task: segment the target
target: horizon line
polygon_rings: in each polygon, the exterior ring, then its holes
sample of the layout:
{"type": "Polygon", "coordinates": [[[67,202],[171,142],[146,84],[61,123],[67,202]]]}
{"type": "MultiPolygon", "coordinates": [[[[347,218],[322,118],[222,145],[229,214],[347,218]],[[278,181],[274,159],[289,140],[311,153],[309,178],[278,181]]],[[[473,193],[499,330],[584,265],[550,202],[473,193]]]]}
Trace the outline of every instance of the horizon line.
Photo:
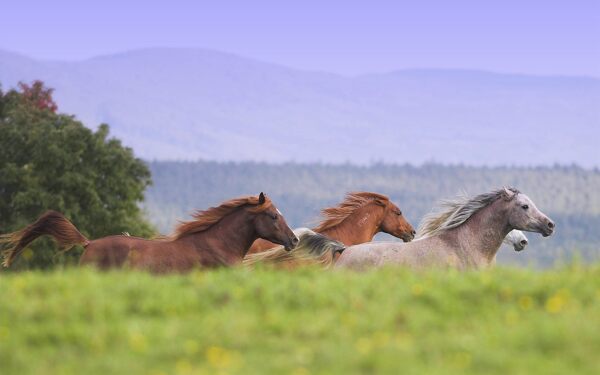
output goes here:
{"type": "Polygon", "coordinates": [[[386,75],[403,72],[433,71],[442,72],[468,72],[512,76],[523,76],[545,78],[579,78],[600,80],[600,76],[588,74],[570,74],[564,73],[544,74],[536,73],[504,71],[499,71],[490,69],[469,67],[451,68],[438,66],[408,67],[382,71],[365,72],[354,74],[348,74],[330,71],[322,69],[307,69],[264,60],[259,58],[250,57],[234,52],[203,47],[181,47],[155,46],[153,47],[143,47],[98,54],[86,58],[70,59],[42,58],[17,51],[0,47],[0,53],[5,53],[15,55],[19,57],[41,63],[83,63],[103,59],[112,58],[124,55],[146,51],[167,50],[190,51],[200,51],[214,53],[251,61],[257,63],[266,64],[278,67],[301,72],[332,75],[347,78],[356,78],[370,76],[386,75]]]}

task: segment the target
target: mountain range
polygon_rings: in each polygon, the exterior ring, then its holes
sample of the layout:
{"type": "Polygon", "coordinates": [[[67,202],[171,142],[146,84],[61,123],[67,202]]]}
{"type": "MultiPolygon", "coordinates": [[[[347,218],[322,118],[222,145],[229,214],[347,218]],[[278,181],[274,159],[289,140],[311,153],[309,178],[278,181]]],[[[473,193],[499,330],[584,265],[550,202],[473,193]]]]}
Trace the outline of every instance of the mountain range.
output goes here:
{"type": "Polygon", "coordinates": [[[136,155],[149,160],[283,161],[368,164],[377,161],[418,164],[431,161],[477,165],[539,165],[576,163],[588,167],[600,167],[600,152],[596,149],[600,135],[600,78],[590,77],[516,75],[467,70],[417,69],[351,76],[300,70],[211,50],[156,48],[126,52],[79,61],[43,61],[0,50],[0,82],[4,91],[19,83],[40,79],[55,90],[55,98],[61,112],[73,114],[91,128],[107,122],[113,134],[135,150],[136,155]]]}

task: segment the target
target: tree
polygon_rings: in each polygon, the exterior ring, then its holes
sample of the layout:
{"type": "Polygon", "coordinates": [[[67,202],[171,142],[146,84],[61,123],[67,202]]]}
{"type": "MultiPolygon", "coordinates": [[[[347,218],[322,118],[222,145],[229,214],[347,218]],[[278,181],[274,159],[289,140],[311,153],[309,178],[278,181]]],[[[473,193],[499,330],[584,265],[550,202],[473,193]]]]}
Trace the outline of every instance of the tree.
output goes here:
{"type": "Polygon", "coordinates": [[[30,105],[43,110],[49,110],[55,114],[58,108],[52,97],[53,89],[45,87],[42,81],[36,79],[31,85],[21,82],[20,81],[18,85],[21,91],[21,96],[22,100],[28,102],[30,105]]]}
{"type": "MultiPolygon", "coordinates": [[[[146,165],[135,157],[131,149],[123,146],[119,140],[109,137],[109,126],[103,123],[95,132],[87,128],[72,116],[56,113],[56,105],[52,97],[52,90],[44,87],[43,83],[36,81],[31,86],[20,84],[20,90],[0,91],[0,232],[5,233],[19,229],[29,224],[45,211],[51,209],[64,213],[86,237],[92,239],[125,231],[136,235],[147,236],[153,233],[152,227],[144,220],[138,204],[143,201],[145,188],[151,183],[150,173],[146,165]]],[[[74,262],[84,249],[77,248],[60,255],[52,241],[47,240],[37,240],[15,265],[16,268],[45,268],[53,265],[74,262]]]]}

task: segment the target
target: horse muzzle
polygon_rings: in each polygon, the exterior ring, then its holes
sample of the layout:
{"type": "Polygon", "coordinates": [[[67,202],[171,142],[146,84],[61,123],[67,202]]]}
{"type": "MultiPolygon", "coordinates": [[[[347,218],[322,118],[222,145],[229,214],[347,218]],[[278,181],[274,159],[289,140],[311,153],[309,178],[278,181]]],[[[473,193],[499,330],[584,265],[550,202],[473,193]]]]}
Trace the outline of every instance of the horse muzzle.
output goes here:
{"type": "Polygon", "coordinates": [[[514,245],[514,250],[518,252],[523,251],[526,247],[528,245],[528,241],[526,240],[521,240],[520,243],[514,245]]]}
{"type": "Polygon", "coordinates": [[[554,226],[553,228],[549,228],[545,226],[542,226],[540,230],[540,234],[541,233],[543,237],[547,237],[551,236],[554,232],[554,226]]]}
{"type": "Polygon", "coordinates": [[[291,251],[296,248],[297,244],[298,246],[299,241],[298,237],[294,235],[294,236],[287,240],[284,245],[284,249],[287,251],[291,251]]]}
{"type": "Polygon", "coordinates": [[[540,233],[544,237],[548,237],[552,235],[555,231],[556,227],[553,221],[549,220],[542,222],[540,222],[533,231],[540,233]]]}

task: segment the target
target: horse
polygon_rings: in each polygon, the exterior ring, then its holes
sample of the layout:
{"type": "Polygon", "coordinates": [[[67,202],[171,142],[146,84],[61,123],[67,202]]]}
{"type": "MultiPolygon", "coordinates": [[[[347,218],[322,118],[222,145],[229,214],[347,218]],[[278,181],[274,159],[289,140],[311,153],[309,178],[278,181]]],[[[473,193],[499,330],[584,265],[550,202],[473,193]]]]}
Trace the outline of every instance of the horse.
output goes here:
{"type": "Polygon", "coordinates": [[[518,230],[513,230],[504,238],[503,243],[508,245],[513,246],[514,250],[518,252],[524,250],[528,243],[528,239],[522,231],[518,230]]]}
{"type": "Polygon", "coordinates": [[[287,250],[291,250],[299,242],[279,211],[268,197],[261,193],[257,196],[243,197],[229,200],[216,207],[194,214],[194,220],[181,223],[173,235],[152,240],[124,235],[109,236],[91,241],[84,237],[69,220],[56,211],[49,211],[44,214],[34,223],[19,231],[2,236],[2,242],[9,244],[10,248],[4,252],[4,266],[9,267],[17,256],[24,250],[27,245],[42,235],[50,235],[62,246],[69,248],[80,243],[86,249],[80,259],[80,265],[93,265],[103,269],[122,266],[128,258],[133,267],[146,268],[157,272],[178,271],[186,271],[197,266],[205,267],[226,266],[240,263],[252,243],[258,238],[264,238],[284,246],[287,250]],[[129,255],[133,250],[136,254],[132,259],[129,255]]]}
{"type": "Polygon", "coordinates": [[[343,251],[346,247],[343,243],[331,239],[321,234],[315,232],[307,228],[298,228],[293,231],[299,239],[298,245],[291,251],[285,251],[282,246],[278,246],[260,253],[249,254],[244,258],[243,263],[246,266],[252,266],[262,263],[275,264],[279,267],[286,269],[293,269],[299,266],[306,265],[319,265],[325,267],[330,266],[333,262],[335,256],[343,251]]]}
{"type": "MultiPolygon", "coordinates": [[[[444,222],[450,218],[461,205],[467,205],[471,199],[467,194],[463,192],[451,200],[441,200],[438,204],[442,209],[430,216],[429,220],[426,221],[420,225],[419,233],[419,237],[423,237],[423,233],[431,232],[439,228],[444,222]]],[[[517,230],[513,230],[504,238],[503,243],[512,246],[515,251],[521,251],[528,245],[528,240],[522,231],[517,230]]]]}
{"type": "MultiPolygon", "coordinates": [[[[344,201],[337,206],[323,209],[321,214],[324,218],[313,231],[324,235],[345,245],[350,246],[372,241],[373,237],[380,231],[401,239],[405,242],[410,242],[414,237],[416,233],[414,229],[404,216],[401,210],[387,196],[371,192],[353,192],[346,195],[344,201]]],[[[257,240],[251,248],[248,254],[258,253],[274,247],[272,243],[262,240],[257,240]]]]}
{"type": "MultiPolygon", "coordinates": [[[[293,269],[300,266],[311,265],[320,266],[325,269],[330,268],[335,262],[335,261],[347,247],[341,243],[330,239],[307,228],[298,228],[293,231],[299,237],[300,241],[294,250],[290,251],[284,251],[281,245],[259,253],[249,254],[243,260],[244,265],[252,266],[258,263],[262,263],[274,265],[286,269],[293,269]]],[[[528,243],[528,239],[522,231],[518,230],[513,230],[503,239],[503,244],[511,246],[518,252],[524,250],[528,243]]]]}
{"type": "Polygon", "coordinates": [[[441,210],[427,215],[420,226],[418,239],[410,243],[402,244],[390,242],[370,243],[348,247],[340,256],[335,266],[339,268],[363,269],[388,265],[400,265],[418,269],[428,267],[456,268],[461,270],[485,268],[494,264],[497,252],[508,233],[514,229],[525,231],[540,233],[545,237],[552,235],[555,230],[555,223],[538,209],[528,196],[513,188],[503,188],[487,193],[480,194],[465,201],[461,199],[443,202],[441,210]]]}

